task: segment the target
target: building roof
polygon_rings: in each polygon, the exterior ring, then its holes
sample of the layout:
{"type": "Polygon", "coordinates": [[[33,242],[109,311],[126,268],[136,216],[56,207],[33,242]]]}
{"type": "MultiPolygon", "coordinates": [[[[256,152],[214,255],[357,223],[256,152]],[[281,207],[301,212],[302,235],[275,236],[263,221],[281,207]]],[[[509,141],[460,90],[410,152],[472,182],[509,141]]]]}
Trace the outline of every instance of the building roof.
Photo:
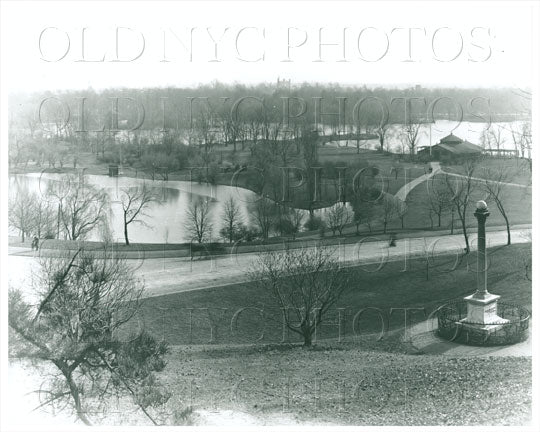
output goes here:
{"type": "Polygon", "coordinates": [[[462,154],[473,154],[482,153],[482,148],[476,145],[466,141],[462,141],[462,142],[454,144],[448,145],[450,144],[438,144],[432,147],[434,149],[438,148],[443,149],[449,152],[457,155],[462,154]]]}
{"type": "Polygon", "coordinates": [[[441,139],[440,142],[442,144],[447,144],[460,143],[464,141],[460,138],[456,136],[451,133],[451,134],[441,139]]]}

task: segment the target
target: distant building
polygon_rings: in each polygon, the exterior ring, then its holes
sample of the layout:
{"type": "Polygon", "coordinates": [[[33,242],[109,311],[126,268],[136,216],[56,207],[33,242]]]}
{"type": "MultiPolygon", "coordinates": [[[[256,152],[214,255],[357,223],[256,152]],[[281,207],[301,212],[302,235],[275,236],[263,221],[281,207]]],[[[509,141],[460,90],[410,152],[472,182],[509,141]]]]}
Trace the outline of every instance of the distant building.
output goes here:
{"type": "Polygon", "coordinates": [[[483,153],[483,149],[479,146],[462,139],[452,134],[451,134],[441,139],[439,143],[430,147],[428,146],[424,147],[418,151],[418,155],[429,157],[436,160],[453,159],[461,159],[479,156],[483,153]]]}

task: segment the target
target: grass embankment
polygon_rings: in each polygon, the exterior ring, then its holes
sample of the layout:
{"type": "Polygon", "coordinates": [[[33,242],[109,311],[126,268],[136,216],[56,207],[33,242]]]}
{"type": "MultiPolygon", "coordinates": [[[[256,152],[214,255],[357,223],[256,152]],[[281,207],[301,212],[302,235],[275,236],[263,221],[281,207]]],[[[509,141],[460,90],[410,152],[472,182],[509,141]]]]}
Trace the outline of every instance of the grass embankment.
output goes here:
{"type": "MultiPolygon", "coordinates": [[[[483,357],[455,358],[440,356],[423,356],[371,351],[365,347],[352,346],[345,344],[325,344],[315,349],[307,350],[285,346],[266,346],[193,348],[173,347],[167,366],[160,377],[175,395],[175,407],[179,408],[191,405],[196,411],[203,410],[207,416],[212,414],[232,424],[231,415],[236,414],[240,421],[248,415],[254,424],[285,424],[398,425],[517,425],[530,423],[532,397],[531,374],[531,360],[527,358],[505,357],[483,357]]],[[[190,416],[192,424],[206,424],[205,414],[190,416]]]]}
{"type": "MultiPolygon", "coordinates": [[[[269,325],[259,315],[247,313],[239,319],[235,334],[230,329],[231,317],[239,308],[271,301],[264,292],[258,292],[248,284],[147,299],[144,303],[147,314],[161,314],[149,326],[172,343],[189,344],[190,327],[187,308],[192,308],[191,340],[195,343],[207,343],[211,338],[209,320],[197,308],[209,308],[214,321],[214,345],[173,347],[162,379],[179,398],[179,403],[210,412],[228,410],[245,412],[262,424],[287,423],[377,425],[490,425],[527,423],[531,415],[531,361],[526,358],[459,358],[411,355],[399,339],[399,333],[388,333],[380,342],[371,336],[354,338],[351,329],[343,328],[343,341],[337,342],[337,326],[322,335],[335,339],[331,341],[319,341],[314,349],[306,350],[290,344],[277,344],[282,335],[280,326],[269,325]],[[256,339],[264,328],[264,339],[257,344],[231,345],[256,339]]],[[[387,314],[391,307],[424,307],[429,311],[446,301],[474,291],[475,274],[467,271],[465,262],[453,273],[438,273],[426,282],[421,260],[412,260],[408,271],[402,272],[403,263],[390,264],[379,272],[364,274],[356,289],[339,304],[352,311],[374,306],[387,314]]],[[[492,261],[489,280],[490,291],[503,295],[504,300],[530,307],[531,288],[522,271],[520,256],[529,250],[529,244],[489,250],[492,261]]],[[[366,314],[357,331],[363,335],[379,331],[379,317],[366,314]]],[[[388,322],[391,329],[403,326],[403,315],[399,314],[388,322]]],[[[204,424],[205,419],[194,416],[191,421],[204,424]]],[[[439,265],[448,264],[442,258],[439,265]]]]}
{"type": "MultiPolygon", "coordinates": [[[[390,308],[419,307],[429,312],[448,300],[462,297],[475,289],[475,273],[468,271],[466,260],[453,272],[442,272],[452,260],[440,256],[426,281],[425,262],[411,259],[405,272],[403,262],[391,263],[376,272],[366,273],[359,270],[356,285],[337,307],[344,309],[339,341],[336,310],[331,318],[335,324],[322,328],[319,337],[332,338],[316,341],[315,347],[307,350],[290,343],[280,343],[284,334],[280,323],[261,316],[259,311],[243,309],[236,323],[233,316],[245,307],[274,304],[267,293],[256,289],[249,283],[145,299],[143,305],[144,322],[147,328],[173,344],[166,369],[159,375],[174,395],[176,407],[192,406],[196,411],[187,421],[196,424],[206,424],[209,415],[238,417],[242,422],[247,415],[250,422],[265,424],[424,425],[488,425],[527,424],[531,417],[531,362],[529,358],[485,357],[459,358],[417,355],[413,348],[401,342],[399,330],[389,332],[379,341],[380,316],[367,311],[357,323],[357,336],[353,334],[351,317],[364,307],[378,308],[390,330],[403,327],[403,312],[389,316],[390,308]]],[[[524,275],[522,257],[530,253],[530,244],[490,249],[489,291],[502,295],[503,300],[531,308],[531,285],[524,275]]],[[[423,318],[421,314],[413,316],[413,321],[423,318]]],[[[285,337],[289,341],[295,341],[294,337],[285,337]]]]}
{"type": "MultiPolygon", "coordinates": [[[[421,310],[409,313],[409,323],[422,321],[431,312],[448,301],[460,298],[476,290],[475,255],[471,255],[460,262],[455,270],[450,271],[455,261],[455,256],[439,256],[432,260],[428,275],[425,259],[404,260],[388,263],[378,270],[375,264],[354,268],[354,281],[350,290],[329,313],[326,320],[318,331],[317,339],[341,337],[343,341],[359,341],[376,338],[381,331],[401,329],[404,325],[404,312],[396,308],[420,308],[421,310]]],[[[140,323],[153,333],[174,345],[191,344],[227,344],[299,342],[295,334],[284,331],[282,316],[270,294],[250,283],[240,283],[223,287],[192,291],[144,299],[140,315],[140,323]]],[[[530,253],[530,243],[489,249],[490,266],[488,273],[489,291],[501,295],[503,301],[519,304],[531,309],[531,284],[525,274],[525,265],[530,253]]]]}

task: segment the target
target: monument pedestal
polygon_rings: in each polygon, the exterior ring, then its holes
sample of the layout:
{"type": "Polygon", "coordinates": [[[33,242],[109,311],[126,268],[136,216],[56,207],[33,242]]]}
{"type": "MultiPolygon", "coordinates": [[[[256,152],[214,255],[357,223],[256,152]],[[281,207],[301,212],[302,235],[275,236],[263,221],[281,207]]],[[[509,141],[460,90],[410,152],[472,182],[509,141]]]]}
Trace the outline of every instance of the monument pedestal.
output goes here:
{"type": "Polygon", "coordinates": [[[464,327],[481,332],[491,332],[499,328],[499,324],[503,324],[509,321],[497,315],[497,302],[501,296],[488,293],[482,294],[476,293],[466,297],[464,299],[467,303],[467,317],[460,321],[464,327]]]}

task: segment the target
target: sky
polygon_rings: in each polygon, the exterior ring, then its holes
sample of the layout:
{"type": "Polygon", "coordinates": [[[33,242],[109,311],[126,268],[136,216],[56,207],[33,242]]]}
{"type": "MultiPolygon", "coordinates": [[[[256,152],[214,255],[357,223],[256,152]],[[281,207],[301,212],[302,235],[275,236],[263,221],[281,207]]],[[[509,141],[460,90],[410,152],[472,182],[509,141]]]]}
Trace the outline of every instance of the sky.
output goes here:
{"type": "Polygon", "coordinates": [[[289,79],[294,83],[315,82],[375,86],[407,86],[412,85],[452,87],[501,86],[530,87],[533,74],[533,54],[539,50],[533,44],[533,20],[537,11],[531,3],[409,2],[255,2],[198,2],[97,2],[8,2],[2,4],[2,82],[4,90],[29,92],[47,90],[124,87],[189,86],[215,81],[248,83],[275,82],[278,77],[289,79]]]}

